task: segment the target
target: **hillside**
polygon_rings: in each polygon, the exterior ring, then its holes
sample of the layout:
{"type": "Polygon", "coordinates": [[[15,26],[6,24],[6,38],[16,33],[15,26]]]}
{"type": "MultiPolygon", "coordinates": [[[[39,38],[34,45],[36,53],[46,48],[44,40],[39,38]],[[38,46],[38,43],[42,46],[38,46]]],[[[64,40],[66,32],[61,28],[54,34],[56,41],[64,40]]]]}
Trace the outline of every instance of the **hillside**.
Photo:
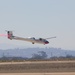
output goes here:
{"type": "Polygon", "coordinates": [[[47,56],[48,54],[48,59],[49,57],[58,56],[56,57],[69,55],[75,56],[75,51],[73,50],[64,50],[60,48],[27,48],[21,49],[17,48],[15,49],[10,49],[4,50],[0,49],[0,57],[6,56],[7,57],[14,57],[12,56],[19,57],[28,57],[28,58],[32,57],[32,54],[36,54],[40,51],[42,51],[46,52],[47,56]]]}

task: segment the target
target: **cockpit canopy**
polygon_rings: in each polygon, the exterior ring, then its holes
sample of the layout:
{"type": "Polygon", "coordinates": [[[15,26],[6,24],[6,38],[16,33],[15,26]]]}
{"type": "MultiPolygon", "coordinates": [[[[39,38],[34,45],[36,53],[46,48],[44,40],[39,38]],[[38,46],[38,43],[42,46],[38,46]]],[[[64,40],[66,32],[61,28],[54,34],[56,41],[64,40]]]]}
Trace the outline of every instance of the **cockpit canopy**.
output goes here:
{"type": "Polygon", "coordinates": [[[39,40],[44,40],[41,38],[39,38],[39,40]]]}
{"type": "Polygon", "coordinates": [[[44,42],[48,40],[41,38],[39,38],[40,41],[44,41],[44,42]]]}

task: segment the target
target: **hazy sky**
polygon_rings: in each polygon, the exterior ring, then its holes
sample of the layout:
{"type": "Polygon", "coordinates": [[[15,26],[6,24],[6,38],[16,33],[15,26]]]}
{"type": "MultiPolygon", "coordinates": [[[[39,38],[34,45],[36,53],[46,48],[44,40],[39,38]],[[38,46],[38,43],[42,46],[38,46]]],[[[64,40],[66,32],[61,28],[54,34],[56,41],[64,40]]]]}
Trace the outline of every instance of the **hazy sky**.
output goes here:
{"type": "Polygon", "coordinates": [[[20,46],[21,47],[51,47],[67,49],[74,49],[75,51],[75,0],[0,0],[0,34],[6,34],[5,30],[10,30],[14,31],[14,35],[25,37],[40,37],[45,38],[54,36],[58,36],[56,37],[58,38],[49,40],[50,44],[46,45],[44,45],[34,44],[34,45],[30,43],[22,41],[18,41],[12,40],[14,41],[9,40],[5,37],[0,37],[0,44],[10,44],[15,46],[13,47],[17,46],[16,47],[20,46]]]}

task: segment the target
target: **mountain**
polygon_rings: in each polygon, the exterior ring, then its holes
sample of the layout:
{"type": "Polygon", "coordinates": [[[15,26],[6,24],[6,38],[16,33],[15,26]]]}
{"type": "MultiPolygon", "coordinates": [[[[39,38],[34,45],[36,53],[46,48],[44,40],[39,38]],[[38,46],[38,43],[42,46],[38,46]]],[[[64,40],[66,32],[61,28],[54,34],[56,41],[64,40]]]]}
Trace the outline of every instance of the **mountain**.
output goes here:
{"type": "Polygon", "coordinates": [[[75,51],[73,50],[64,50],[60,48],[27,48],[21,49],[17,48],[15,49],[10,49],[4,50],[0,49],[0,57],[6,56],[7,57],[14,57],[12,56],[17,57],[30,57],[28,58],[32,57],[32,54],[36,54],[40,51],[42,51],[46,52],[47,56],[48,54],[48,59],[49,57],[58,56],[56,57],[69,55],[75,56],[75,51]]]}

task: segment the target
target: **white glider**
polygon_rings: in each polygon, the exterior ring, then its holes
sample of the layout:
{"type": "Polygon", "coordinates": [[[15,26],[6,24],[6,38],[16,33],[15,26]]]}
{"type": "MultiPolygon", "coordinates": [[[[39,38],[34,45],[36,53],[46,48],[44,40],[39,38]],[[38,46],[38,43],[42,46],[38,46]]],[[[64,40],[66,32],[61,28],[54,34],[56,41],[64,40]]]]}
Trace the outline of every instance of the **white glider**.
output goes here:
{"type": "Polygon", "coordinates": [[[7,31],[7,35],[8,39],[13,40],[11,39],[18,40],[27,41],[33,43],[31,44],[37,43],[42,44],[46,45],[44,44],[49,44],[49,41],[46,39],[50,39],[55,38],[57,37],[52,37],[44,39],[45,38],[40,38],[36,39],[35,37],[24,38],[16,36],[14,36],[12,31],[7,31]]]}

